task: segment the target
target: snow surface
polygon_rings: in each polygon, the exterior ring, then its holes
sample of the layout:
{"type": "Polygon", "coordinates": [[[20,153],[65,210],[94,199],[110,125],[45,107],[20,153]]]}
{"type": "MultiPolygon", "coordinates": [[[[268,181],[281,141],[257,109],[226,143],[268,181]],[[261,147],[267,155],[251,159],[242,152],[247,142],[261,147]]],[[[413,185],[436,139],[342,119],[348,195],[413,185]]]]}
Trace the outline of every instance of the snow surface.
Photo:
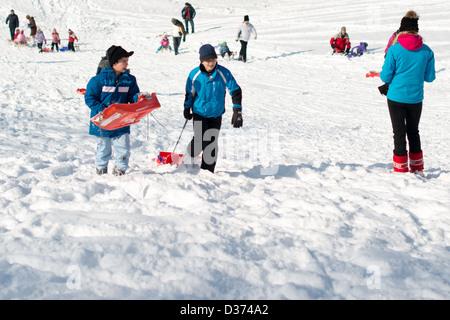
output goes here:
{"type": "MultiPolygon", "coordinates": [[[[172,18],[178,18],[185,1],[127,0],[1,0],[2,20],[14,8],[24,28],[27,14],[33,15],[49,40],[54,27],[60,32],[63,46],[67,45],[69,27],[78,37],[79,52],[39,53],[36,47],[18,47],[8,44],[9,30],[5,24],[1,30],[4,40],[1,44],[0,114],[0,299],[420,299],[450,299],[450,169],[450,89],[449,1],[353,1],[239,0],[191,2],[196,9],[195,34],[188,35],[178,54],[156,53],[161,33],[170,32],[172,18]],[[234,51],[240,50],[234,36],[246,13],[257,30],[259,39],[249,41],[249,62],[218,61],[231,70],[243,90],[244,127],[238,130],[231,127],[231,97],[227,97],[216,173],[157,165],[151,160],[161,151],[173,151],[185,120],[182,115],[185,83],[189,71],[198,65],[198,49],[202,44],[227,42],[234,51]],[[420,128],[425,164],[425,178],[392,172],[392,131],[385,97],[378,94],[379,78],[365,78],[369,70],[381,71],[385,45],[406,12],[412,8],[420,14],[420,33],[435,53],[437,77],[433,83],[425,85],[425,101],[420,128]],[[85,87],[108,47],[114,44],[135,51],[129,66],[142,91],[155,92],[163,106],[151,116],[132,126],[130,168],[125,176],[96,176],[94,166],[95,138],[88,135],[89,109],[75,89],[85,87]],[[369,53],[352,60],[332,55],[328,40],[340,30],[345,25],[353,45],[367,41],[369,53]]],[[[176,151],[183,152],[192,135],[192,126],[189,122],[176,151]]]]}

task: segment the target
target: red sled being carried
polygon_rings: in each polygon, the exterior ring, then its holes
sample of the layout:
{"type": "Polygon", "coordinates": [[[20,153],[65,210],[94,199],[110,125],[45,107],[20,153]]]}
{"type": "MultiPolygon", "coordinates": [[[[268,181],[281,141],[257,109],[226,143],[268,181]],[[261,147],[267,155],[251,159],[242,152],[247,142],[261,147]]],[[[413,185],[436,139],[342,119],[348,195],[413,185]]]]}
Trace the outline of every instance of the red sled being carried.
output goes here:
{"type": "Polygon", "coordinates": [[[155,93],[152,93],[150,99],[147,99],[143,96],[139,96],[138,101],[133,104],[123,104],[119,103],[113,104],[96,115],[92,117],[90,121],[101,128],[107,130],[113,130],[134,124],[140,121],[140,119],[161,106],[157,98],[155,93]]]}

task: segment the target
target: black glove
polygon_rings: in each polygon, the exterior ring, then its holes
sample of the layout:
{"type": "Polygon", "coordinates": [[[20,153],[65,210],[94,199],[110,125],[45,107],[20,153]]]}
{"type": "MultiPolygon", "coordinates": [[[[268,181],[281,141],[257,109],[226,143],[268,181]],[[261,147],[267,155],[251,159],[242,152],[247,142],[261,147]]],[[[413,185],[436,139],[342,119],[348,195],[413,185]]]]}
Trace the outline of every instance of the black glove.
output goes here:
{"type": "Polygon", "coordinates": [[[334,49],[335,49],[335,44],[331,44],[331,48],[334,49]]]}
{"type": "Polygon", "coordinates": [[[184,118],[188,120],[192,119],[193,116],[191,112],[191,108],[184,108],[184,118]]]}
{"type": "Polygon", "coordinates": [[[238,128],[242,127],[243,124],[242,111],[241,109],[234,109],[233,111],[233,115],[231,120],[231,124],[232,124],[234,128],[238,128]]]}
{"type": "Polygon", "coordinates": [[[348,55],[350,51],[350,48],[347,48],[345,51],[345,55],[348,55]]]}
{"type": "Polygon", "coordinates": [[[389,84],[387,83],[383,84],[382,86],[378,87],[378,89],[382,95],[387,95],[389,86],[389,84]]]}

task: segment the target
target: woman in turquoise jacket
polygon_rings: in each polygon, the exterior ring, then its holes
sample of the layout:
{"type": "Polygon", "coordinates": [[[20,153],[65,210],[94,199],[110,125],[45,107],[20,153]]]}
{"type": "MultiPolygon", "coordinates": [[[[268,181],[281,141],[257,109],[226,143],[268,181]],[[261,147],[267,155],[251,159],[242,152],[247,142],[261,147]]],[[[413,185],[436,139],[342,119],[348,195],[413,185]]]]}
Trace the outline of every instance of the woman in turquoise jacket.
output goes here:
{"type": "MultiPolygon", "coordinates": [[[[99,74],[91,78],[86,88],[85,99],[86,105],[91,109],[90,116],[93,117],[113,103],[136,103],[140,92],[135,76],[129,74],[127,67],[129,58],[134,52],[128,52],[119,46],[113,46],[108,49],[107,53],[109,64],[106,68],[102,69],[99,74]]],[[[89,134],[97,137],[96,168],[99,175],[107,173],[107,166],[112,154],[112,147],[114,147],[115,153],[115,166],[113,170],[113,175],[123,175],[127,169],[130,155],[130,126],[125,127],[113,130],[106,130],[100,128],[92,122],[90,124],[89,134]]]]}
{"type": "Polygon", "coordinates": [[[419,131],[419,125],[422,109],[422,102],[424,98],[424,82],[432,82],[435,78],[435,64],[434,53],[427,45],[423,44],[423,39],[418,33],[418,15],[413,11],[409,11],[402,20],[399,34],[388,51],[380,76],[381,81],[390,84],[387,95],[389,111],[394,135],[393,165],[396,172],[412,172],[423,175],[423,153],[421,146],[419,131]],[[408,157],[406,136],[409,142],[409,170],[408,167],[408,157]]]}

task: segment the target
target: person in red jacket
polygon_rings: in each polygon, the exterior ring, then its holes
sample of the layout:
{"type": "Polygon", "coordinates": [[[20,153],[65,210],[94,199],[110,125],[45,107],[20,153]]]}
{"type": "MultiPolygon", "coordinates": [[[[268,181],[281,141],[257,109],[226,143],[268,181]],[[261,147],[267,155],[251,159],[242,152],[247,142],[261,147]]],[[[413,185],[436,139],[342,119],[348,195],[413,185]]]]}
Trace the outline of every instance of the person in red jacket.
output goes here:
{"type": "Polygon", "coordinates": [[[346,56],[349,52],[351,47],[351,45],[348,34],[346,32],[346,27],[342,27],[340,32],[335,36],[331,38],[330,43],[331,46],[333,50],[333,54],[336,53],[344,53],[346,56]]]}
{"type": "Polygon", "coordinates": [[[68,31],[69,35],[68,50],[68,51],[72,51],[75,52],[74,43],[75,40],[78,41],[78,39],[74,33],[70,28],[68,31]]]}

